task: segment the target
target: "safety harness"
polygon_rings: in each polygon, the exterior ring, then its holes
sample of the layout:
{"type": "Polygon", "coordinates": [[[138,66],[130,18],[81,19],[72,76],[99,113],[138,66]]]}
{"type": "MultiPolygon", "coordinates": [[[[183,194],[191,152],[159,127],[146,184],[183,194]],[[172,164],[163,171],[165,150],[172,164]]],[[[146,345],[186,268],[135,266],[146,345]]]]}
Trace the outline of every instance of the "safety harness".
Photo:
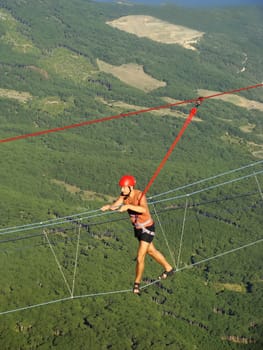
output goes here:
{"type": "Polygon", "coordinates": [[[145,233],[146,233],[153,236],[155,235],[155,232],[151,231],[146,228],[148,224],[148,226],[152,223],[152,219],[151,218],[146,221],[142,223],[137,222],[137,219],[138,215],[134,215],[135,217],[134,225],[136,229],[142,229],[142,232],[145,233]]]}

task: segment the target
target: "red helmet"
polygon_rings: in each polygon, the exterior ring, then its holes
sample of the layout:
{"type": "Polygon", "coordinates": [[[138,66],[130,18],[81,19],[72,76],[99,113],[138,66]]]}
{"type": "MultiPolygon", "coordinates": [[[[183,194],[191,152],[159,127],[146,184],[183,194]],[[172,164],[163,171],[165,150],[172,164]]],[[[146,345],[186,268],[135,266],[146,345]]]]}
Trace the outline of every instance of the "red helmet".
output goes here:
{"type": "Polygon", "coordinates": [[[125,175],[121,177],[119,181],[119,185],[120,187],[129,186],[135,186],[136,182],[136,180],[134,176],[130,175],[125,175]]]}

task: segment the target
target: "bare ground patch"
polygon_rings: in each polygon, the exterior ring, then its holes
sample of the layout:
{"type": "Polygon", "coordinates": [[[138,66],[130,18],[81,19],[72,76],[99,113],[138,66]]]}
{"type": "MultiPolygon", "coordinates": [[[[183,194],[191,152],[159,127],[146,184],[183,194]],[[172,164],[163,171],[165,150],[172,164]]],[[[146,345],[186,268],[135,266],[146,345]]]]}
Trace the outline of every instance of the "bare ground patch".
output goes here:
{"type": "Polygon", "coordinates": [[[168,44],[178,44],[182,46],[187,49],[195,50],[197,49],[193,46],[205,33],[190,28],[170,23],[151,16],[138,15],[122,16],[116,20],[105,22],[111,26],[135,35],[139,37],[145,37],[157,42],[168,44]]]}
{"type": "Polygon", "coordinates": [[[240,284],[224,283],[215,283],[214,286],[217,291],[217,292],[225,290],[225,289],[231,291],[235,292],[244,293],[246,292],[246,290],[245,286],[240,284]]]}
{"type": "Polygon", "coordinates": [[[158,88],[166,86],[166,83],[158,80],[145,73],[142,66],[133,63],[129,64],[125,64],[120,66],[111,65],[101,60],[97,59],[97,63],[100,70],[104,72],[109,73],[113,75],[119,79],[127,84],[139,89],[144,90],[142,91],[148,92],[158,88]]]}
{"type": "Polygon", "coordinates": [[[227,132],[220,138],[224,141],[228,142],[229,144],[233,144],[246,145],[246,148],[247,146],[249,152],[255,157],[261,159],[263,159],[263,144],[257,144],[254,142],[248,142],[246,141],[242,138],[235,136],[232,135],[227,132]]]}
{"type": "Polygon", "coordinates": [[[86,190],[82,190],[78,187],[56,179],[52,179],[51,182],[52,183],[63,187],[70,193],[75,194],[79,194],[82,200],[92,200],[96,199],[96,200],[100,199],[104,201],[112,201],[116,198],[106,195],[97,193],[92,191],[86,190]]]}
{"type": "Polygon", "coordinates": [[[249,133],[253,132],[256,126],[257,125],[253,124],[247,123],[249,124],[240,127],[240,129],[244,132],[249,133]]]}
{"type": "MultiPolygon", "coordinates": [[[[233,104],[243,108],[249,109],[254,109],[258,110],[263,111],[263,103],[247,99],[247,98],[233,94],[225,94],[227,95],[223,95],[213,98],[217,99],[232,103],[233,104]]],[[[201,96],[207,96],[217,94],[221,92],[212,91],[208,90],[200,89],[198,91],[198,95],[201,96]]]]}
{"type": "Polygon", "coordinates": [[[48,72],[45,70],[41,68],[31,65],[27,67],[29,69],[37,72],[47,80],[49,77],[48,72]]]}
{"type": "Polygon", "coordinates": [[[254,344],[257,342],[252,338],[241,337],[239,336],[234,335],[230,336],[222,336],[221,339],[223,340],[227,340],[227,341],[239,344],[254,344]]]}
{"type": "MultiPolygon", "coordinates": [[[[98,101],[116,109],[117,109],[117,111],[121,113],[124,110],[132,111],[135,110],[135,111],[144,110],[148,108],[144,106],[133,105],[120,101],[114,101],[108,102],[105,100],[101,98],[97,98],[98,101]]],[[[188,115],[179,111],[173,111],[168,107],[166,108],[162,108],[154,110],[149,111],[149,113],[159,116],[169,115],[169,116],[173,117],[186,119],[188,115]]],[[[193,121],[199,122],[203,120],[199,118],[194,116],[193,121]]]]}
{"type": "Polygon", "coordinates": [[[27,101],[32,99],[32,95],[30,93],[26,92],[22,92],[14,90],[5,89],[1,89],[0,87],[0,97],[2,97],[11,99],[15,99],[23,103],[27,102],[27,101]]]}
{"type": "Polygon", "coordinates": [[[251,153],[252,153],[254,157],[261,159],[263,159],[263,144],[257,144],[253,142],[248,142],[249,149],[251,153]]]}

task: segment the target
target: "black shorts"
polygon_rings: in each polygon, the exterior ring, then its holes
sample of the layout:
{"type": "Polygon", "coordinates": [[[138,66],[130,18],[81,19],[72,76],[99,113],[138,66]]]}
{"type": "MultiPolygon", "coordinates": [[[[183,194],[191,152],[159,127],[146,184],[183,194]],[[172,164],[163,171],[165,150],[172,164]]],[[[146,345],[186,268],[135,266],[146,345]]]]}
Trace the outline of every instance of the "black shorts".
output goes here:
{"type": "Polygon", "coordinates": [[[134,227],[134,236],[140,241],[144,241],[148,243],[151,243],[153,240],[154,238],[155,226],[154,224],[145,228],[153,233],[153,234],[148,233],[144,231],[142,230],[144,229],[138,229],[134,227]]]}

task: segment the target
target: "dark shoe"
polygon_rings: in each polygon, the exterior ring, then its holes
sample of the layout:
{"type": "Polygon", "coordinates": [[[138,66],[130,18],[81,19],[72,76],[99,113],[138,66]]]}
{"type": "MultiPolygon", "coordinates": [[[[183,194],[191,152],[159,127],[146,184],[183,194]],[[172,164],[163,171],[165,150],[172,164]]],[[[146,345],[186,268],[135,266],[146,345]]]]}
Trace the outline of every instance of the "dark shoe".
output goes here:
{"type": "Polygon", "coordinates": [[[175,273],[175,269],[171,269],[170,271],[166,271],[162,272],[162,274],[157,278],[161,279],[159,280],[164,279],[162,280],[167,279],[167,277],[171,276],[175,273]]]}
{"type": "Polygon", "coordinates": [[[135,281],[133,288],[133,293],[139,295],[140,295],[140,283],[136,283],[135,281]]]}

